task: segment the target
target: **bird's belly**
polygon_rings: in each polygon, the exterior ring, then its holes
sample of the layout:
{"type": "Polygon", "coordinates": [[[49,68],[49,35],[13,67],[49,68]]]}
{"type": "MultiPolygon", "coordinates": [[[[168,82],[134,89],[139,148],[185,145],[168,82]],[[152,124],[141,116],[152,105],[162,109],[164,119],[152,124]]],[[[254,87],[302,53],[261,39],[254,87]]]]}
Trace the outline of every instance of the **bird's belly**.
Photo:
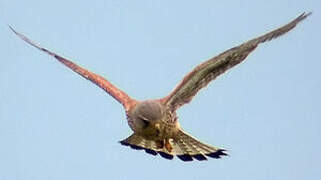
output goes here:
{"type": "Polygon", "coordinates": [[[174,124],[168,124],[161,121],[159,122],[151,123],[149,126],[142,130],[140,134],[147,139],[152,140],[161,140],[173,138],[178,129],[177,130],[177,126],[174,124]]]}

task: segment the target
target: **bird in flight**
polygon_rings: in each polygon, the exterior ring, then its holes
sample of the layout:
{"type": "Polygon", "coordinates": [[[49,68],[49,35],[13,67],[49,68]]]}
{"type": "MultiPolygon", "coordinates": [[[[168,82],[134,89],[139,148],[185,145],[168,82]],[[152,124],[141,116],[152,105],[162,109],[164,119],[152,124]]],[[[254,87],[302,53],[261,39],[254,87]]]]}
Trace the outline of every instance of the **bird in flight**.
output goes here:
{"type": "Polygon", "coordinates": [[[201,142],[197,139],[184,132],[180,125],[175,111],[182,106],[190,102],[195,95],[204,87],[217,77],[229,69],[240,63],[260,44],[278,37],[290,31],[300,22],[311,14],[312,13],[303,13],[295,19],[287,24],[277,29],[248,41],[238,46],[232,48],[204,62],[197,66],[189,73],[181,81],[168,96],[158,99],[146,100],[140,101],[131,97],[111,83],[103,77],[90,71],[55,53],[34,43],[24,35],[19,33],[9,26],[14,33],[29,44],[52,56],[64,65],[93,83],[104,90],[121,104],[122,104],[126,113],[128,124],[134,133],[125,139],[120,141],[121,144],[139,150],[144,150],[148,153],[154,155],[159,155],[167,159],[171,159],[175,156],[184,161],[192,161],[193,159],[201,161],[207,159],[207,157],[216,158],[220,158],[227,155],[226,150],[221,148],[209,145],[201,142]]]}

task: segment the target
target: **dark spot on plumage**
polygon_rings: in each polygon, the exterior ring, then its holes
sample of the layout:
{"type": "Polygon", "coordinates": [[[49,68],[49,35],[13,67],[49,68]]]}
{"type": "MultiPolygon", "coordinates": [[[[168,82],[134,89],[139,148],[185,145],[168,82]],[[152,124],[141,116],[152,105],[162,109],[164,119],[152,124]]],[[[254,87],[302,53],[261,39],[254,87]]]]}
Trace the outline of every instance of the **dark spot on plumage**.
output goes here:
{"type": "Polygon", "coordinates": [[[48,50],[44,48],[41,48],[39,49],[45,52],[48,52],[48,50]]]}
{"type": "Polygon", "coordinates": [[[190,155],[186,154],[182,155],[177,155],[177,157],[183,161],[193,161],[193,159],[190,155]]]}
{"type": "Polygon", "coordinates": [[[173,159],[173,155],[171,155],[167,153],[160,151],[157,153],[161,154],[159,155],[166,159],[170,159],[169,160],[173,159]]]}
{"type": "Polygon", "coordinates": [[[150,122],[144,119],[141,119],[143,123],[143,128],[147,128],[149,126],[150,122]]]}
{"type": "Polygon", "coordinates": [[[153,150],[149,149],[145,149],[145,152],[152,155],[156,156],[157,154],[157,152],[153,150]]]}
{"type": "Polygon", "coordinates": [[[205,155],[199,154],[191,156],[195,159],[201,161],[206,160],[208,159],[204,156],[205,155]]]}
{"type": "Polygon", "coordinates": [[[157,152],[153,150],[145,148],[135,145],[130,144],[124,141],[120,141],[120,144],[125,146],[129,146],[133,149],[138,150],[145,150],[146,153],[156,156],[157,154],[157,152]]]}
{"type": "Polygon", "coordinates": [[[206,154],[206,156],[217,159],[221,157],[215,152],[216,153],[212,153],[206,154]]]}
{"type": "Polygon", "coordinates": [[[164,141],[158,140],[160,141],[155,141],[156,145],[156,146],[158,149],[162,149],[164,146],[164,141]]]}
{"type": "Polygon", "coordinates": [[[130,144],[124,141],[119,141],[120,144],[125,146],[129,146],[130,144]]]}
{"type": "Polygon", "coordinates": [[[207,154],[205,155],[207,156],[218,159],[219,158],[221,158],[221,156],[225,156],[229,155],[227,154],[223,151],[227,151],[223,149],[220,149],[215,152],[207,154]]]}
{"type": "Polygon", "coordinates": [[[129,146],[133,149],[137,150],[141,150],[145,148],[136,145],[130,144],[126,142],[122,141],[120,141],[120,144],[125,146],[129,146]]]}
{"type": "MultiPolygon", "coordinates": [[[[132,149],[139,150],[145,150],[146,153],[156,156],[158,154],[162,157],[169,160],[172,160],[174,156],[170,154],[160,151],[156,151],[138,146],[137,145],[133,145],[123,141],[119,141],[122,145],[131,147],[132,149]]],[[[207,160],[207,158],[203,155],[202,154],[192,155],[185,154],[183,155],[177,155],[177,157],[181,160],[185,162],[192,161],[195,159],[200,161],[207,160]]],[[[224,152],[227,150],[221,149],[220,149],[215,152],[207,154],[205,154],[206,156],[217,159],[221,158],[221,156],[227,156],[228,154],[224,152]]]]}
{"type": "Polygon", "coordinates": [[[129,146],[133,149],[140,150],[145,149],[141,147],[136,145],[131,145],[129,146]]]}

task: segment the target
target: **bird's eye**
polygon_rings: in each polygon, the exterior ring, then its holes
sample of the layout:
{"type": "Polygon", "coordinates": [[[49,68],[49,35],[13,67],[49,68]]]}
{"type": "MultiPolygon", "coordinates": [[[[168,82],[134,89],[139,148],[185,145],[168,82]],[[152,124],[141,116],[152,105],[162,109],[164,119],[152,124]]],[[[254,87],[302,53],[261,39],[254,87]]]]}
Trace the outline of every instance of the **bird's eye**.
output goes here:
{"type": "Polygon", "coordinates": [[[137,117],[137,122],[140,126],[142,129],[143,127],[143,129],[148,127],[150,122],[148,119],[143,116],[142,117],[141,115],[137,117]]]}
{"type": "Polygon", "coordinates": [[[141,119],[144,125],[144,129],[145,128],[149,125],[150,122],[146,120],[142,119],[141,119]]]}
{"type": "Polygon", "coordinates": [[[141,117],[138,119],[142,122],[143,128],[144,128],[148,127],[150,123],[146,118],[141,117]]]}

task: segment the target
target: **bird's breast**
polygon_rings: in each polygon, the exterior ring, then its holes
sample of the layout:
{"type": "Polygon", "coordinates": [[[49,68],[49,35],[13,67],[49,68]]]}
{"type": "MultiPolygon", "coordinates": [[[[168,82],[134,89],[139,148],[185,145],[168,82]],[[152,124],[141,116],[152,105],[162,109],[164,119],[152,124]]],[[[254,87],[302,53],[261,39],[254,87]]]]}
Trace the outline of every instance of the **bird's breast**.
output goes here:
{"type": "Polygon", "coordinates": [[[176,124],[169,124],[165,122],[160,120],[153,123],[150,123],[149,126],[141,130],[140,134],[146,138],[146,139],[155,140],[160,140],[172,138],[174,137],[176,132],[178,131],[179,125],[175,123],[176,124]]]}

